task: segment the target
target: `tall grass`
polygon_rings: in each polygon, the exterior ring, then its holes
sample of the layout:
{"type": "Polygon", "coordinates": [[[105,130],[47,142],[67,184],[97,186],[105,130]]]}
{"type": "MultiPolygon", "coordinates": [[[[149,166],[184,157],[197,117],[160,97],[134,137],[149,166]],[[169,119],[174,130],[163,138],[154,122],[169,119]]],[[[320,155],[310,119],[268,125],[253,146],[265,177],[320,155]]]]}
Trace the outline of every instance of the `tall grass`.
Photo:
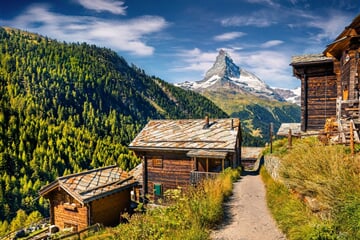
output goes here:
{"type": "Polygon", "coordinates": [[[285,224],[285,230],[289,235],[291,239],[301,239],[292,236],[291,231],[304,231],[306,237],[310,236],[313,238],[301,238],[303,239],[360,239],[360,160],[359,155],[351,156],[348,147],[340,145],[326,146],[321,143],[315,138],[307,138],[293,142],[293,147],[285,152],[281,146],[281,161],[280,174],[282,178],[282,183],[268,183],[268,192],[269,206],[273,200],[282,207],[279,209],[274,205],[274,217],[282,224],[288,217],[292,223],[285,224]],[[304,203],[300,200],[306,196],[316,199],[319,203],[320,210],[315,214],[305,207],[304,203]],[[303,223],[304,218],[309,220],[310,225],[303,223]],[[290,191],[296,193],[296,197],[290,191]],[[291,209],[285,209],[287,205],[291,209]],[[295,207],[297,204],[304,205],[295,207]],[[299,218],[303,220],[297,222],[299,218]],[[309,227],[308,230],[302,229],[309,227]]]}
{"type": "Polygon", "coordinates": [[[307,208],[305,204],[294,195],[291,192],[283,183],[274,181],[262,166],[260,173],[267,189],[267,195],[266,195],[268,206],[279,227],[289,240],[323,239],[336,239],[330,237],[333,236],[333,226],[331,221],[325,220],[327,221],[322,220],[315,215],[307,208]]]}
{"type": "Polygon", "coordinates": [[[178,189],[167,191],[164,199],[165,205],[147,210],[146,214],[134,214],[130,219],[129,224],[121,224],[115,228],[110,228],[101,233],[90,238],[91,239],[150,239],[192,239],[196,240],[209,239],[209,229],[222,219],[223,212],[222,208],[222,204],[225,198],[231,195],[232,191],[233,181],[240,176],[239,170],[228,169],[216,179],[210,180],[206,180],[196,187],[191,187],[185,190],[178,189]]]}

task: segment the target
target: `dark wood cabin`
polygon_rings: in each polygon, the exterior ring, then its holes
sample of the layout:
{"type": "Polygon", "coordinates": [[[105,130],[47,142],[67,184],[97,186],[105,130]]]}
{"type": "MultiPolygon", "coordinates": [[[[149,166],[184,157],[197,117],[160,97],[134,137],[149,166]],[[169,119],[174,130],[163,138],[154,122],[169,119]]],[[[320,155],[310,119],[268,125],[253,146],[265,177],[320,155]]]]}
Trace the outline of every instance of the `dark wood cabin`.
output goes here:
{"type": "Polygon", "coordinates": [[[103,224],[105,226],[114,226],[119,224],[121,214],[130,209],[130,192],[137,183],[128,173],[116,166],[110,166],[61,177],[57,178],[55,181],[40,189],[40,195],[48,199],[50,203],[50,223],[59,227],[59,229],[72,228],[73,231],[79,231],[97,223],[103,224]]]}
{"type": "Polygon", "coordinates": [[[322,54],[297,56],[293,57],[290,65],[292,66],[294,75],[301,80],[301,131],[319,130],[324,129],[326,119],[332,118],[336,119],[340,131],[346,128],[348,124],[353,124],[354,129],[358,128],[360,123],[359,118],[359,78],[360,28],[360,14],[343,31],[335,40],[326,47],[322,54]],[[353,122],[348,123],[349,119],[353,122]]]}
{"type": "Polygon", "coordinates": [[[136,137],[129,146],[142,160],[143,172],[143,193],[155,199],[162,197],[164,192],[169,189],[175,189],[178,187],[185,187],[195,183],[205,176],[215,175],[222,171],[228,167],[236,167],[240,165],[241,147],[241,139],[240,120],[235,118],[225,119],[214,119],[210,121],[207,117],[205,120],[201,119],[189,120],[151,120],[136,137]]]}
{"type": "Polygon", "coordinates": [[[316,54],[312,55],[297,56],[292,58],[293,74],[301,80],[301,131],[315,131],[323,129],[326,119],[336,115],[337,84],[337,79],[334,73],[333,61],[332,58],[324,56],[323,54],[316,54]]]}

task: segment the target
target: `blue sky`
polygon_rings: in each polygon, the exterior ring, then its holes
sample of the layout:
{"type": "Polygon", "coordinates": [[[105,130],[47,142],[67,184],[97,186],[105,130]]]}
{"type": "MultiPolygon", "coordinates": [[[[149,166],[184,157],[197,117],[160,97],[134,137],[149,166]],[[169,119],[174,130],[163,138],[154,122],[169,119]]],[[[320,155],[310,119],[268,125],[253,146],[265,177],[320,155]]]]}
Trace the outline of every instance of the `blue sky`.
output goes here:
{"type": "Polygon", "coordinates": [[[294,88],[300,85],[300,81],[294,78],[290,66],[291,56],[320,52],[343,31],[360,12],[360,4],[358,0],[218,0],[128,0],[121,1],[111,0],[59,0],[47,1],[13,0],[1,5],[0,14],[0,26],[8,26],[22,29],[67,42],[85,42],[112,49],[128,61],[145,70],[147,74],[154,75],[172,83],[201,80],[206,72],[212,65],[220,49],[226,50],[231,56],[236,64],[245,69],[254,73],[272,87],[294,88]]]}

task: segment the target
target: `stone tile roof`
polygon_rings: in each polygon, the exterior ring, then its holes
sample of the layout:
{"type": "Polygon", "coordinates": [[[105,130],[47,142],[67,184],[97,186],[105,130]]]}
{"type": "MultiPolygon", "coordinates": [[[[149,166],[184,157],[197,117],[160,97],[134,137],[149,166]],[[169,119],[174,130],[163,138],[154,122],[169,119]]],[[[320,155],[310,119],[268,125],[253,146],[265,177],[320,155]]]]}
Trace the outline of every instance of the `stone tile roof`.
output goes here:
{"type": "Polygon", "coordinates": [[[172,150],[189,151],[195,149],[234,152],[235,150],[237,135],[239,131],[240,120],[236,118],[229,118],[227,119],[211,119],[207,125],[205,120],[201,119],[175,120],[151,120],[135,138],[129,145],[129,149],[146,150],[163,149],[172,150]]]}
{"type": "Polygon", "coordinates": [[[292,135],[296,135],[301,134],[301,124],[299,123],[282,123],[279,129],[278,130],[277,135],[280,136],[287,136],[289,131],[290,128],[292,132],[292,135]]]}
{"type": "Polygon", "coordinates": [[[143,166],[141,162],[139,165],[138,165],[129,172],[130,175],[134,177],[134,178],[140,185],[143,184],[143,166]]]}
{"type": "Polygon", "coordinates": [[[257,159],[261,156],[264,149],[263,147],[242,147],[241,149],[241,153],[242,159],[257,159]]]}
{"type": "Polygon", "coordinates": [[[137,183],[130,174],[125,171],[114,165],[115,166],[110,166],[91,170],[75,174],[73,174],[57,178],[55,181],[46,186],[41,189],[39,193],[43,196],[55,189],[59,187],[61,188],[81,203],[87,203],[92,201],[106,196],[123,190],[131,187],[137,184],[137,183]]]}
{"type": "Polygon", "coordinates": [[[332,58],[326,56],[322,54],[308,54],[306,55],[293,56],[292,58],[291,65],[301,63],[319,62],[330,61],[332,61],[332,58]]]}

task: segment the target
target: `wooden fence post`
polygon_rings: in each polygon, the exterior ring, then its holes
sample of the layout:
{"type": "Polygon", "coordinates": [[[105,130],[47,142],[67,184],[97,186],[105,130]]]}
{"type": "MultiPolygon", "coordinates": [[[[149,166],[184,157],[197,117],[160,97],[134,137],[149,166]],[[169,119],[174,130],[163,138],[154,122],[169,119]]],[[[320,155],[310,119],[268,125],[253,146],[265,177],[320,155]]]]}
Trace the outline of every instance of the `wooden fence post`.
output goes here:
{"type": "Polygon", "coordinates": [[[288,148],[292,148],[292,132],[291,128],[289,128],[288,133],[288,148]]]}
{"type": "Polygon", "coordinates": [[[354,155],[354,134],[353,125],[351,122],[350,127],[350,143],[351,153],[353,157],[354,155]]]}

